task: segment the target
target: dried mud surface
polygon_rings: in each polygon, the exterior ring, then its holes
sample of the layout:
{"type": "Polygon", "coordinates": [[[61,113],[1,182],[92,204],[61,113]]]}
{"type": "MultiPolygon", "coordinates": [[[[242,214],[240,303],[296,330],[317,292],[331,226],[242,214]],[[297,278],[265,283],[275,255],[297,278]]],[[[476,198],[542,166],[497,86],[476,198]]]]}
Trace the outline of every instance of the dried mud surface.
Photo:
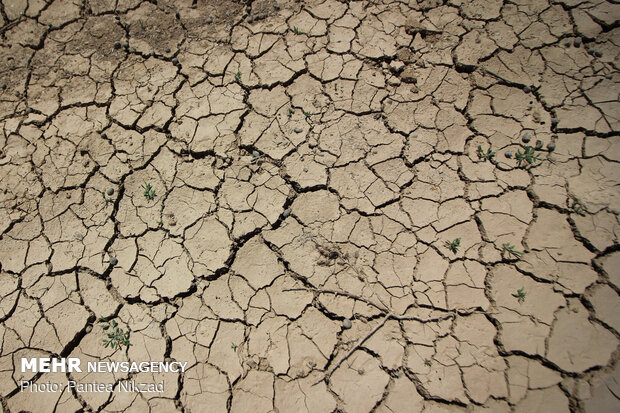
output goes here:
{"type": "Polygon", "coordinates": [[[3,0],[0,15],[0,400],[6,412],[174,412],[610,412],[619,410],[620,264],[618,211],[620,207],[619,3],[604,0],[296,1],[211,2],[184,0],[3,0]],[[77,357],[83,361],[187,361],[185,373],[21,373],[21,357],[77,357]],[[64,391],[31,393],[18,388],[21,381],[114,383],[113,392],[64,391]],[[130,332],[131,347],[105,348],[102,316],[130,332]],[[117,392],[118,385],[129,380],[166,384],[162,393],[117,392]],[[527,140],[542,145],[535,158],[518,162],[527,140]]]}

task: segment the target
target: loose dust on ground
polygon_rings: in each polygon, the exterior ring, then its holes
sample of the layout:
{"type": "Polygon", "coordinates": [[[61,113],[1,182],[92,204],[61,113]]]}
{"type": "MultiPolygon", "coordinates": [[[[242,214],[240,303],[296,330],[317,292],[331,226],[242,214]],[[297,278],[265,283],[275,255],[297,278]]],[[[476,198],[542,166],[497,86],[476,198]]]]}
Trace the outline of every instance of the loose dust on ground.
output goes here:
{"type": "Polygon", "coordinates": [[[293,1],[89,0],[3,0],[0,11],[0,399],[5,412],[436,412],[610,412],[619,410],[620,264],[618,211],[620,207],[619,58],[620,4],[605,0],[293,1]],[[20,359],[51,356],[93,361],[187,361],[187,370],[182,373],[33,373],[20,370],[20,359]],[[164,384],[162,392],[118,391],[128,381],[164,384]],[[99,392],[65,388],[67,382],[112,384],[115,390],[99,392]],[[105,346],[112,320],[132,345],[105,346]],[[22,381],[65,385],[59,392],[20,390],[22,381]]]}

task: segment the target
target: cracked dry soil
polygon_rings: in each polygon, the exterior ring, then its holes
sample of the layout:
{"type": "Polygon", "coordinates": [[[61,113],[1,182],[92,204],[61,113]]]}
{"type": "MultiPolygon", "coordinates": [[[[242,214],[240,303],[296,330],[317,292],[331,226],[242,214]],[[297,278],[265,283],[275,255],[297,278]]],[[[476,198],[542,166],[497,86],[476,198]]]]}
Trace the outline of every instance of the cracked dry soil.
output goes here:
{"type": "Polygon", "coordinates": [[[455,412],[612,412],[620,410],[619,332],[620,250],[618,245],[620,196],[619,72],[620,4],[605,0],[393,0],[341,2],[332,0],[230,2],[197,0],[3,0],[0,11],[0,399],[5,412],[455,412]],[[20,370],[21,358],[72,357],[82,361],[186,361],[187,369],[180,373],[32,372],[20,370]],[[107,331],[99,318],[116,321],[132,346],[104,347],[107,331]],[[33,391],[34,385],[107,382],[112,392],[63,387],[60,391],[33,391]],[[128,381],[164,384],[158,392],[118,391],[128,381]]]}

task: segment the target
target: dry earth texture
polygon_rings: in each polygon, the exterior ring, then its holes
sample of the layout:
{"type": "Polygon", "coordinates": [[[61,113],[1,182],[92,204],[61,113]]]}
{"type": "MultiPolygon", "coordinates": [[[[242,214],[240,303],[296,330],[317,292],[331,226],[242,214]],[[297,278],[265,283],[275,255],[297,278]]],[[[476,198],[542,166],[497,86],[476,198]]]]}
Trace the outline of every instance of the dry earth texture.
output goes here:
{"type": "Polygon", "coordinates": [[[254,1],[250,3],[203,0],[4,0],[0,9],[0,399],[5,412],[436,412],[598,412],[619,411],[620,260],[618,211],[620,207],[619,3],[605,0],[506,0],[254,1]],[[21,372],[20,359],[51,356],[93,361],[187,361],[184,373],[21,372]],[[162,392],[119,391],[121,384],[164,382],[162,392]],[[21,381],[61,384],[60,392],[21,390],[21,381]],[[112,384],[113,392],[66,387],[68,382],[112,384]]]}

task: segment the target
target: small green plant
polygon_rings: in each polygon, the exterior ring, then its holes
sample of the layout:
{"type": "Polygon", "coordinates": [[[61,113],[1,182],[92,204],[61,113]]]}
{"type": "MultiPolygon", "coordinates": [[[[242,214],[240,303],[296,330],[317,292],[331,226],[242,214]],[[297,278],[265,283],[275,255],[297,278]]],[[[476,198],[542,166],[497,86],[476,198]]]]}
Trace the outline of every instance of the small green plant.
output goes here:
{"type": "Polygon", "coordinates": [[[573,203],[571,207],[572,211],[582,216],[585,216],[586,214],[584,210],[583,211],[583,206],[577,199],[573,199],[573,203]]]}
{"type": "Polygon", "coordinates": [[[158,227],[163,227],[163,221],[160,219],[158,222],[158,227]]]}
{"type": "Polygon", "coordinates": [[[290,119],[292,116],[294,112],[292,108],[289,108],[288,111],[288,118],[290,119]]]}
{"type": "Polygon", "coordinates": [[[306,111],[303,112],[306,120],[307,119],[310,117],[310,113],[306,111]]]}
{"type": "Polygon", "coordinates": [[[293,33],[297,35],[303,34],[302,33],[299,29],[299,28],[295,26],[294,28],[293,26],[293,33]]]}
{"type": "Polygon", "coordinates": [[[106,207],[110,202],[111,204],[112,200],[112,199],[107,198],[104,192],[102,195],[105,202],[106,207]]]}
{"type": "Polygon", "coordinates": [[[98,319],[100,323],[104,323],[102,327],[106,333],[107,339],[103,339],[102,344],[106,348],[110,346],[114,349],[122,350],[123,346],[127,348],[131,346],[130,339],[130,331],[125,332],[122,328],[118,327],[118,323],[114,320],[109,320],[103,317],[98,319]]]}
{"type": "Polygon", "coordinates": [[[239,71],[235,74],[234,78],[235,77],[236,82],[240,83],[241,81],[241,73],[239,71]]]}
{"type": "Polygon", "coordinates": [[[496,153],[494,152],[489,148],[485,154],[485,151],[483,150],[481,145],[479,145],[477,151],[478,157],[484,161],[492,159],[495,155],[496,153]]]}
{"type": "Polygon", "coordinates": [[[528,145],[524,147],[524,153],[519,149],[515,155],[520,167],[523,162],[527,162],[530,166],[540,159],[540,154],[536,154],[534,147],[528,145]]]}
{"type": "Polygon", "coordinates": [[[517,298],[519,304],[522,304],[525,300],[527,294],[524,289],[523,287],[519,289],[518,288],[517,292],[512,294],[513,297],[517,298]]]}
{"type": "Polygon", "coordinates": [[[231,344],[231,348],[234,350],[236,350],[238,346],[236,345],[238,344],[232,343],[231,344]]]}
{"type": "Polygon", "coordinates": [[[424,362],[425,366],[426,366],[430,367],[432,364],[431,360],[427,359],[426,358],[424,362]]]}
{"type": "Polygon", "coordinates": [[[446,241],[445,246],[451,251],[456,254],[457,253],[460,246],[460,244],[461,238],[457,238],[452,241],[446,241]]]}
{"type": "Polygon", "coordinates": [[[512,244],[508,243],[504,243],[506,244],[503,244],[503,253],[507,253],[512,255],[516,257],[517,258],[521,257],[523,254],[523,252],[521,251],[515,250],[515,248],[512,244]]]}
{"type": "Polygon", "coordinates": [[[151,185],[150,183],[146,183],[142,185],[143,190],[144,188],[144,192],[143,194],[146,199],[150,201],[154,200],[156,196],[156,193],[154,189],[151,185]]]}

